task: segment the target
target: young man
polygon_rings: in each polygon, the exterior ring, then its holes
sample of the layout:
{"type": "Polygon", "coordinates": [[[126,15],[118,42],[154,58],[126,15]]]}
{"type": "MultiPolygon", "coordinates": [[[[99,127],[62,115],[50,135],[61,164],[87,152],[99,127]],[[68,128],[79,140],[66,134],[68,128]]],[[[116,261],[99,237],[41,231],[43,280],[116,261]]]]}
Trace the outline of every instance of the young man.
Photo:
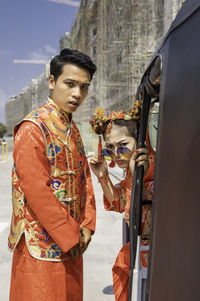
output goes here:
{"type": "Polygon", "coordinates": [[[91,239],[91,235],[95,229],[96,212],[94,196],[90,173],[81,138],[78,130],[72,119],[72,114],[83,102],[85,98],[96,67],[88,56],[76,50],[63,49],[59,55],[54,57],[50,63],[50,75],[48,80],[50,92],[50,96],[44,105],[24,118],[14,129],[14,150],[13,154],[14,164],[12,176],[13,188],[13,210],[11,228],[9,239],[9,250],[14,251],[11,280],[10,301],[81,301],[83,297],[83,271],[82,254],[86,249],[91,239]]]}

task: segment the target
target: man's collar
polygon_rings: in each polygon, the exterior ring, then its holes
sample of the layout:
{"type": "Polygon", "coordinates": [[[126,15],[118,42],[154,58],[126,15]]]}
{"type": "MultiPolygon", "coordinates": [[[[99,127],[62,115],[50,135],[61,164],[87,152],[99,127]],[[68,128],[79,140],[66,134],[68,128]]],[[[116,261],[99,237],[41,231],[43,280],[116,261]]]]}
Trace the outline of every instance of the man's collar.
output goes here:
{"type": "Polygon", "coordinates": [[[58,114],[61,114],[61,117],[62,115],[68,124],[71,122],[72,118],[72,114],[70,112],[69,114],[67,113],[63,110],[49,97],[48,96],[47,103],[47,104],[51,106],[58,114]]]}

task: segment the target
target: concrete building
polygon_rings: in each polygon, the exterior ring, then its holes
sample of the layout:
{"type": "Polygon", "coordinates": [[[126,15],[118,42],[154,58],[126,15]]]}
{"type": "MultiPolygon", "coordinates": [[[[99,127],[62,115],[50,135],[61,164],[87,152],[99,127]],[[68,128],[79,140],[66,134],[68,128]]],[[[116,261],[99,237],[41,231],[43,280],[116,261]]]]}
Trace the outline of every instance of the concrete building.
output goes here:
{"type": "Polygon", "coordinates": [[[5,110],[6,116],[7,135],[9,136],[13,134],[13,129],[16,124],[25,117],[28,113],[42,105],[45,101],[47,97],[49,92],[48,85],[49,65],[47,64],[44,71],[40,76],[38,79],[32,79],[30,85],[24,88],[21,93],[15,96],[11,96],[6,104],[5,110]]]}
{"type": "Polygon", "coordinates": [[[34,107],[31,108],[33,109],[37,108],[42,105],[43,105],[47,98],[49,94],[48,80],[50,67],[49,64],[47,64],[45,65],[45,69],[44,71],[37,80],[37,84],[35,96],[36,96],[36,102],[34,107]]]}
{"type": "MultiPolygon", "coordinates": [[[[88,132],[88,122],[91,118],[96,107],[100,106],[106,109],[107,113],[118,109],[128,110],[135,99],[136,90],[142,75],[150,59],[170,25],[181,6],[184,0],[153,0],[149,1],[145,0],[82,0],[75,22],[70,33],[66,33],[60,40],[60,48],[62,49],[66,47],[80,50],[91,56],[97,66],[98,70],[94,77],[86,100],[73,116],[76,122],[80,124],[83,132],[88,132]]],[[[47,80],[50,66],[46,65],[44,72],[38,79],[33,80],[29,87],[25,89],[18,95],[10,99],[6,106],[6,122],[10,135],[13,125],[21,119],[31,110],[41,105],[45,100],[48,94],[48,89],[47,80]]]]}
{"type": "Polygon", "coordinates": [[[70,34],[62,38],[60,45],[61,49],[65,47],[69,47],[81,50],[91,56],[97,66],[97,71],[89,94],[87,100],[82,106],[74,115],[74,119],[78,121],[85,122],[91,119],[95,107],[100,106],[106,109],[107,113],[118,109],[128,110],[135,99],[136,90],[142,75],[149,61],[181,6],[184,0],[154,0],[150,1],[142,0],[112,0],[108,1],[104,0],[100,1],[96,0],[91,1],[82,0],[80,8],[75,22],[70,34]]]}
{"type": "Polygon", "coordinates": [[[6,115],[7,135],[9,135],[9,136],[13,134],[13,129],[16,124],[27,114],[31,111],[32,107],[32,102],[34,101],[35,95],[32,93],[35,91],[34,86],[34,80],[32,84],[32,85],[27,87],[23,89],[21,93],[15,96],[11,96],[8,103],[6,105],[6,115]]]}

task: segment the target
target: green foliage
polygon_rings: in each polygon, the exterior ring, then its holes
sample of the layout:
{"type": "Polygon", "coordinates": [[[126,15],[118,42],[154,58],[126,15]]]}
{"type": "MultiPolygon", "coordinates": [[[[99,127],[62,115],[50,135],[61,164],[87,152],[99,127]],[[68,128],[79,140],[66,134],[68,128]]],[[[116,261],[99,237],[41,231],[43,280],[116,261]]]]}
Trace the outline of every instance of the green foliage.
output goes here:
{"type": "Polygon", "coordinates": [[[4,134],[7,132],[7,128],[4,124],[0,123],[0,138],[3,138],[4,134]]]}

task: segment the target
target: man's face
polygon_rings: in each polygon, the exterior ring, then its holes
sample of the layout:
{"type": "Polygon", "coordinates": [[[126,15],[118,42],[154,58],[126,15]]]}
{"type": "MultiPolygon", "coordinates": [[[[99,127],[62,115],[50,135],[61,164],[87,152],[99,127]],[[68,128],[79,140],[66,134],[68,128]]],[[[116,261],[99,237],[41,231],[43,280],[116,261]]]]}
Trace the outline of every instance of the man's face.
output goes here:
{"type": "Polygon", "coordinates": [[[77,109],[83,102],[88,93],[88,89],[90,84],[90,73],[85,70],[75,65],[74,65],[68,63],[63,66],[63,70],[62,74],[58,77],[56,83],[53,75],[50,75],[48,82],[50,91],[50,97],[61,109],[67,113],[74,113],[77,109]]]}

